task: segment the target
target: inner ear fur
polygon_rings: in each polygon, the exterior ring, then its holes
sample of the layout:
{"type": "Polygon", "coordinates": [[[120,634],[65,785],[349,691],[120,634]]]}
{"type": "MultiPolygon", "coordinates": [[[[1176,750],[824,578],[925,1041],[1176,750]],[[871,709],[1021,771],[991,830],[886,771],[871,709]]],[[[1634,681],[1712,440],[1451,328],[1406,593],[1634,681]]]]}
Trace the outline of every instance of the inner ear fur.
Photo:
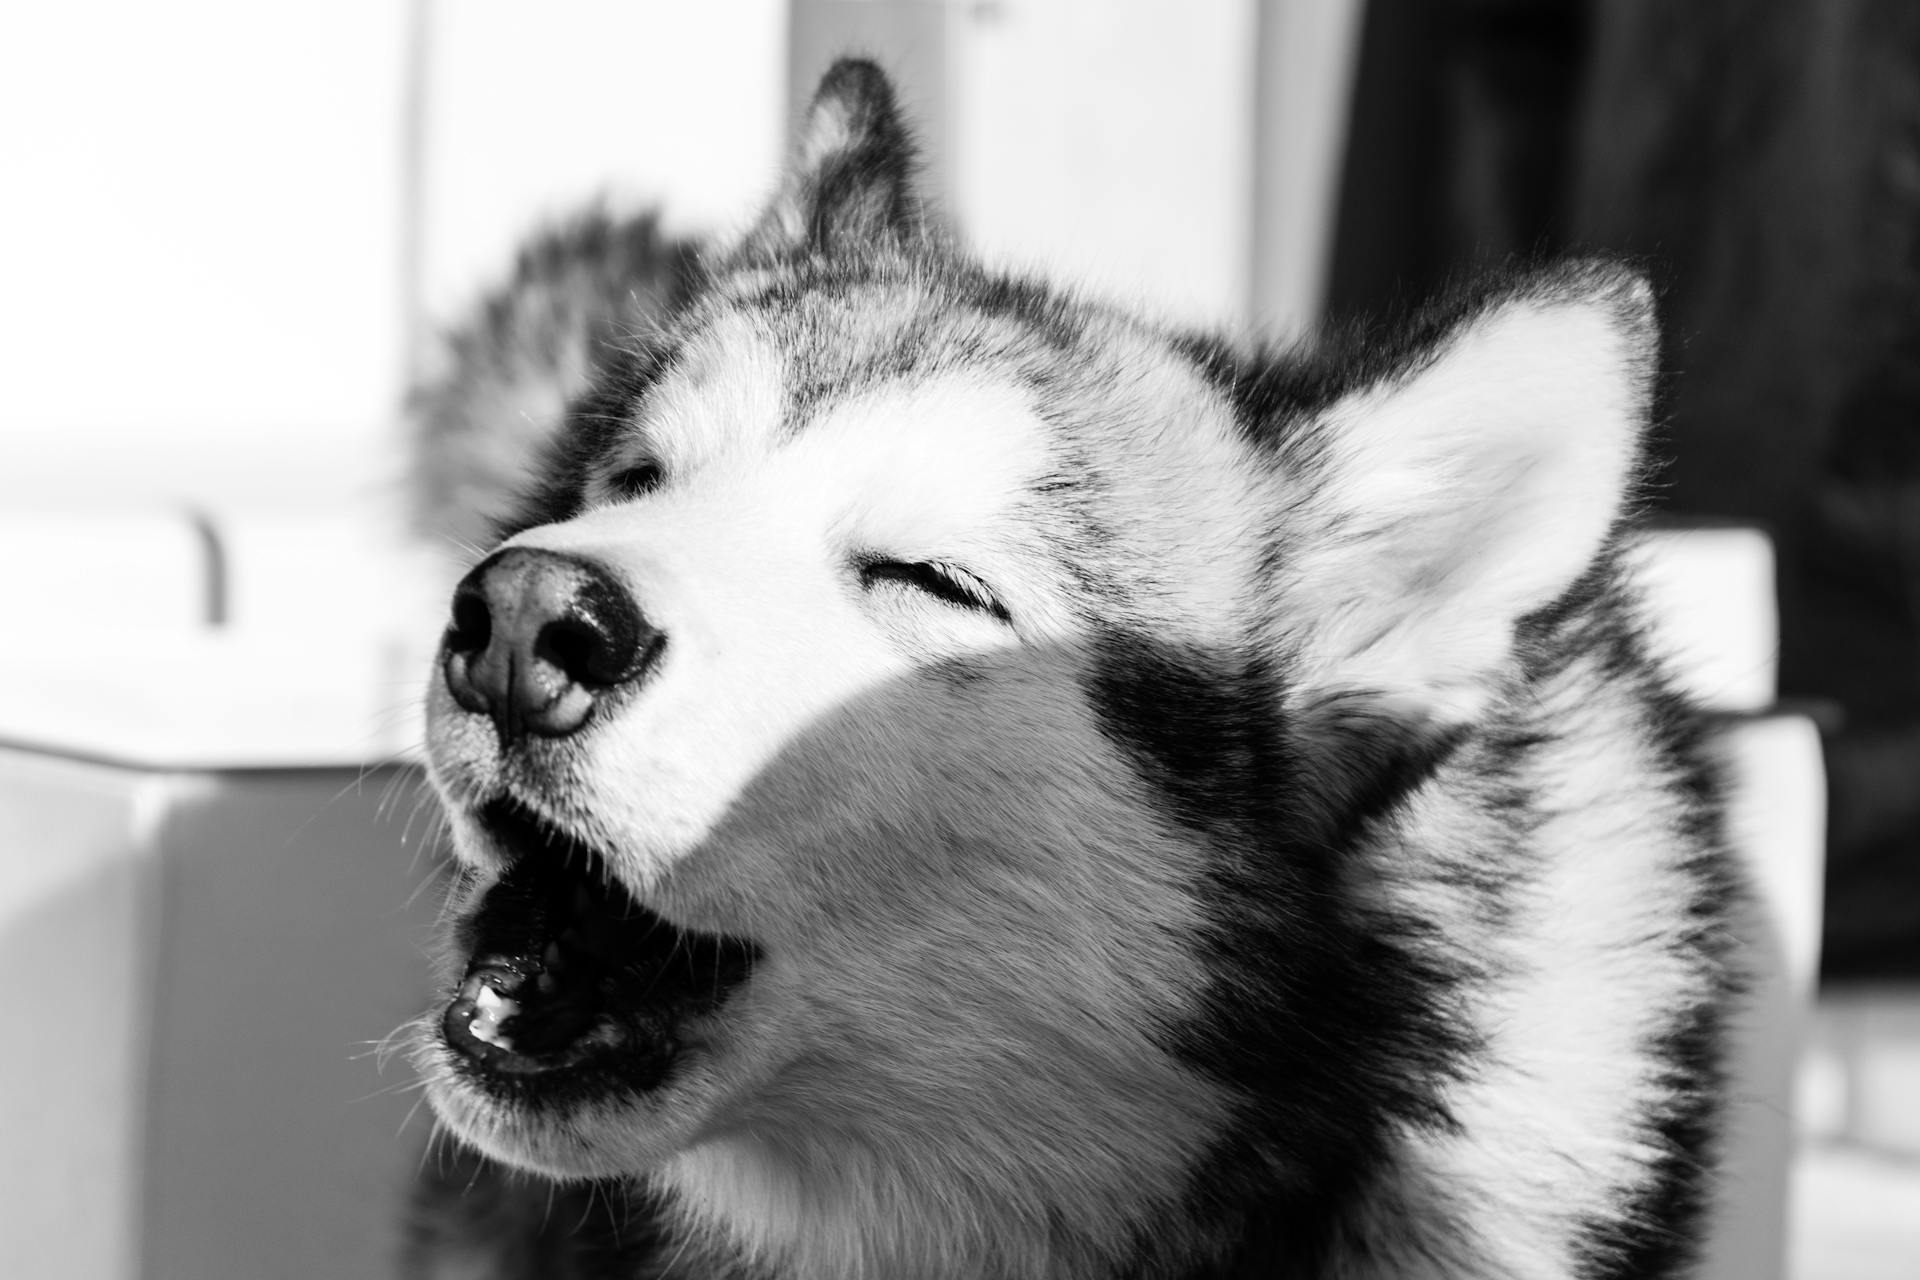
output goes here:
{"type": "Polygon", "coordinates": [[[1346,394],[1289,439],[1282,467],[1282,607],[1312,630],[1302,656],[1302,685],[1326,699],[1364,693],[1439,727],[1469,722],[1486,707],[1510,658],[1518,621],[1557,602],[1590,571],[1612,538],[1636,480],[1650,407],[1657,337],[1652,291],[1644,279],[1623,265],[1596,260],[1520,277],[1484,299],[1392,373],[1346,394]]]}
{"type": "Polygon", "coordinates": [[[917,185],[918,155],[911,135],[902,119],[890,79],[875,63],[864,59],[844,58],[834,63],[821,81],[805,117],[791,165],[775,197],[740,249],[745,259],[799,255],[829,256],[892,244],[907,245],[923,236],[926,224],[917,185]]]}

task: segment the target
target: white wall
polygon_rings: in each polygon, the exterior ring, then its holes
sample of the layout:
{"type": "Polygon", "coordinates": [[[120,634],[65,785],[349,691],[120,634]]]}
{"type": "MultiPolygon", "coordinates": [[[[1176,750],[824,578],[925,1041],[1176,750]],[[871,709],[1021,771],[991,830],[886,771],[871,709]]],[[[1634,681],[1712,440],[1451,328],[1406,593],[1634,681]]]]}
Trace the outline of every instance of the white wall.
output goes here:
{"type": "Polygon", "coordinates": [[[1251,0],[1055,0],[978,6],[955,46],[954,184],[962,223],[971,241],[987,254],[1063,270],[1120,297],[1135,297],[1197,322],[1243,320],[1251,238],[1256,6],[1251,0]]]}
{"type": "Polygon", "coordinates": [[[515,239],[536,217],[605,191],[663,198],[682,227],[741,217],[772,178],[783,128],[784,0],[556,0],[538,5],[496,0],[338,0],[322,5],[264,5],[242,0],[77,0],[57,5],[8,5],[0,19],[0,152],[5,168],[0,239],[7,247],[7,295],[0,309],[0,503],[12,507],[188,500],[215,505],[328,505],[392,482],[407,338],[423,301],[441,314],[499,271],[515,239]]]}
{"type": "Polygon", "coordinates": [[[8,257],[7,296],[0,308],[0,350],[7,391],[0,399],[0,502],[65,502],[92,494],[271,488],[302,492],[319,475],[351,470],[345,459],[384,430],[394,404],[401,326],[398,265],[405,11],[384,0],[339,0],[323,5],[262,5],[240,0],[182,0],[164,5],[80,0],[56,5],[9,5],[0,19],[0,153],[6,168],[0,232],[8,257]],[[307,457],[290,473],[284,459],[307,457]]]}
{"type": "Polygon", "coordinates": [[[429,0],[426,7],[421,217],[422,291],[428,316],[441,316],[468,300],[476,284],[498,278],[517,240],[534,224],[603,193],[624,205],[660,204],[670,229],[705,230],[743,225],[770,189],[784,148],[786,0],[545,0],[429,0]]]}

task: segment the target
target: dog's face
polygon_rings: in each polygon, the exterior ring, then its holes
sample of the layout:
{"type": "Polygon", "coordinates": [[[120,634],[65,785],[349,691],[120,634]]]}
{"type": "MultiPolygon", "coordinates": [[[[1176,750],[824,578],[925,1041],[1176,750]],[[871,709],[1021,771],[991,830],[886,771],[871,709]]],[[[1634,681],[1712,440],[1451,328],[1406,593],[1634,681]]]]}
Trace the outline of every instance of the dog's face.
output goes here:
{"type": "Polygon", "coordinates": [[[1354,708],[1416,726],[1470,718],[1522,615],[1563,592],[1607,534],[1632,455],[1631,418],[1643,294],[1621,277],[1563,279],[1485,306],[1387,360],[1334,376],[1318,365],[1244,387],[1222,353],[918,248],[897,129],[881,88],[842,80],[824,88],[797,176],[735,261],[666,339],[581,407],[525,524],[462,583],[429,695],[429,754],[461,870],[447,946],[447,1002],[415,1047],[438,1113],[465,1138],[506,1161],[563,1176],[658,1174],[696,1203],[746,1205],[770,1248],[802,1218],[915,1224],[925,1250],[950,1247],[905,1208],[917,1180],[1018,1206],[1060,1204],[1124,1239],[1126,1206],[1182,1195],[1187,1171],[1230,1120],[1232,1091],[1180,1050],[1202,1005],[1218,1008],[1217,863],[1269,845],[1274,823],[1308,823],[1352,784],[1354,708]]]}
{"type": "MultiPolygon", "coordinates": [[[[869,262],[816,290],[726,289],[688,320],[650,380],[556,481],[576,513],[515,535],[463,584],[430,705],[430,755],[467,875],[461,902],[460,992],[432,1061],[436,1106],[459,1129],[505,1158],[567,1175],[630,1172],[737,1133],[778,1144],[784,1125],[845,1113],[841,1128],[977,1123],[954,1099],[1027,1097],[998,1121],[1011,1131],[1066,1112],[1065,1095],[1107,1092],[1205,1113],[1208,1094],[1150,1038],[1194,999],[1193,859],[1098,704],[1101,683],[1160,647],[1231,653],[1247,632],[1246,586],[1257,568],[1253,469],[1224,398],[1156,336],[1099,315],[997,306],[970,279],[869,262]],[[1063,349],[1103,352],[1065,367],[1063,349]]],[[[1111,1113],[1098,1140],[1114,1153],[1160,1146],[1175,1165],[1201,1127],[1199,1114],[1120,1142],[1129,1117],[1111,1113]]]]}

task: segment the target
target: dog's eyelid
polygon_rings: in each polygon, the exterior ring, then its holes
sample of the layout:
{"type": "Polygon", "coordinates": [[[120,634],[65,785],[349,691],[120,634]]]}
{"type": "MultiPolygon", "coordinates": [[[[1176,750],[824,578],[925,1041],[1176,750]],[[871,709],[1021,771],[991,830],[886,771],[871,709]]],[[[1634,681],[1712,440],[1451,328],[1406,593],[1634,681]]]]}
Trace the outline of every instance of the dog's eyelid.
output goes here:
{"type": "Polygon", "coordinates": [[[953,606],[987,614],[1004,623],[1011,623],[1011,617],[1005,606],[982,579],[968,570],[950,561],[935,559],[911,561],[890,558],[879,553],[855,557],[861,586],[871,588],[877,583],[891,581],[911,587],[953,606]]]}

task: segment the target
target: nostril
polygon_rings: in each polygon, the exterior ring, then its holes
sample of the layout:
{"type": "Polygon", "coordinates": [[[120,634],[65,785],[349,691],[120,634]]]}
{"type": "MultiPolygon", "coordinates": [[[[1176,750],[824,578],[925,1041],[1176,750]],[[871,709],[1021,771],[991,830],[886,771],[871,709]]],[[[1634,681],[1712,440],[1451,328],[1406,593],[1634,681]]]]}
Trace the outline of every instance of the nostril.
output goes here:
{"type": "Polygon", "coordinates": [[[583,612],[556,619],[541,627],[534,650],[534,659],[552,664],[572,682],[590,688],[606,688],[635,677],[651,663],[664,643],[664,636],[628,611],[616,612],[609,623],[593,613],[583,612]]]}
{"type": "Polygon", "coordinates": [[[589,620],[575,616],[549,622],[539,631],[534,650],[534,659],[548,662],[556,667],[572,682],[585,685],[605,686],[617,683],[624,674],[624,656],[616,653],[610,638],[589,620]]]}
{"type": "Polygon", "coordinates": [[[468,589],[464,583],[453,599],[451,620],[445,635],[445,644],[450,651],[466,654],[476,654],[484,650],[490,642],[492,630],[491,613],[483,595],[476,589],[468,589]]]}

